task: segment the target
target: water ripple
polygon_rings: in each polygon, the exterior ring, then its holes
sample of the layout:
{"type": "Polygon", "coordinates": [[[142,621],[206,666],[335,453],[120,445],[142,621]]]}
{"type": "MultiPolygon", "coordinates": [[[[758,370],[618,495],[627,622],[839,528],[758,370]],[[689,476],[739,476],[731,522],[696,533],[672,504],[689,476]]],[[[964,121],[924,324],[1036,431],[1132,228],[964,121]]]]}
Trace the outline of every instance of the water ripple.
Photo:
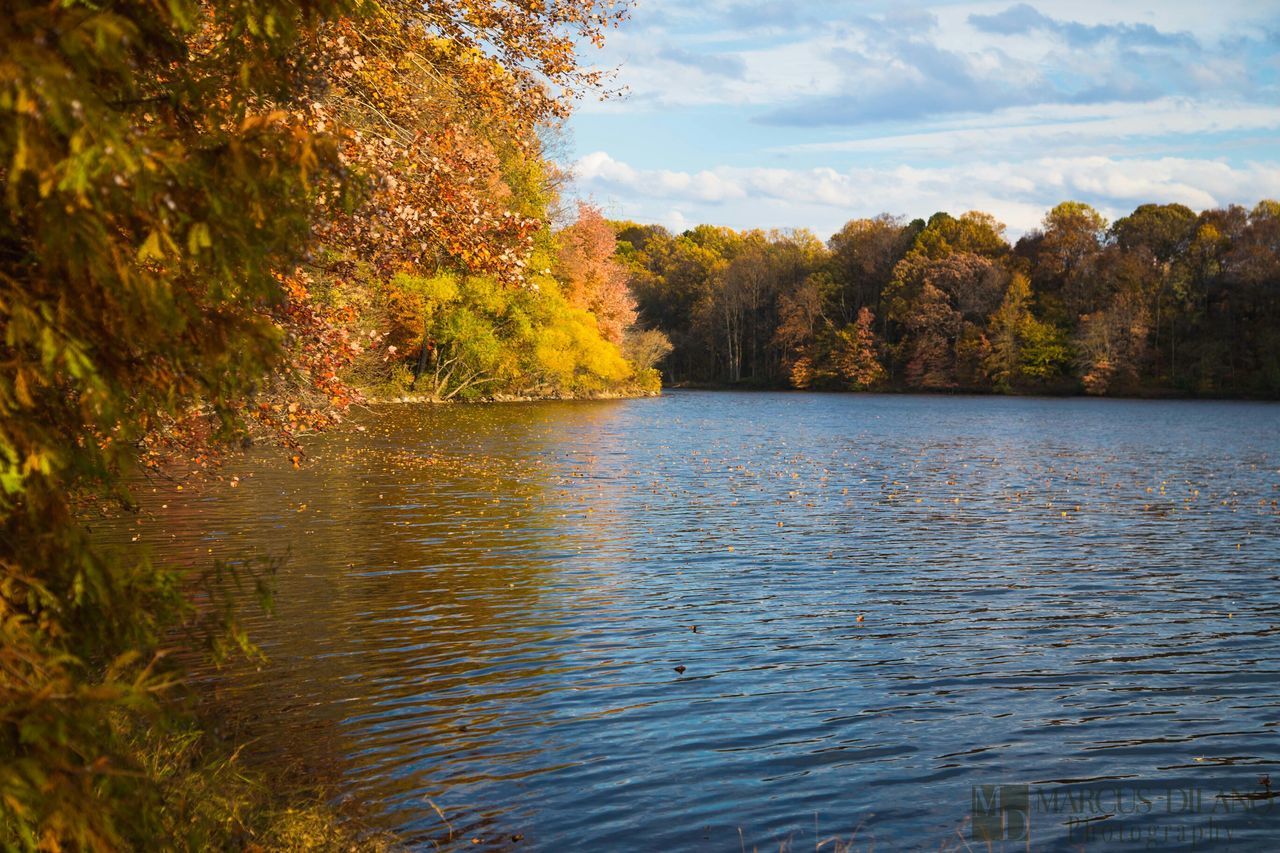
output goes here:
{"type": "MultiPolygon", "coordinates": [[[[1204,812],[1113,813],[1097,824],[1139,832],[1206,821],[1219,791],[1252,791],[1280,759],[1279,406],[1262,404],[674,393],[660,400],[477,407],[379,407],[355,428],[315,439],[302,473],[264,454],[246,461],[239,488],[148,495],[143,541],[171,562],[286,554],[276,617],[251,620],[271,663],[260,670],[208,675],[276,754],[330,769],[343,793],[367,799],[391,826],[427,848],[765,849],[857,834],[857,849],[957,848],[968,838],[972,785],[1029,783],[1041,803],[1094,803],[1131,789],[1168,806],[1173,792],[1206,791],[1204,812]]],[[[1212,814],[1242,849],[1267,849],[1280,832],[1280,807],[1212,814]]],[[[1088,809],[1037,819],[1034,850],[1073,846],[1088,809]]],[[[1147,849],[1122,832],[1105,849],[1147,849]]]]}

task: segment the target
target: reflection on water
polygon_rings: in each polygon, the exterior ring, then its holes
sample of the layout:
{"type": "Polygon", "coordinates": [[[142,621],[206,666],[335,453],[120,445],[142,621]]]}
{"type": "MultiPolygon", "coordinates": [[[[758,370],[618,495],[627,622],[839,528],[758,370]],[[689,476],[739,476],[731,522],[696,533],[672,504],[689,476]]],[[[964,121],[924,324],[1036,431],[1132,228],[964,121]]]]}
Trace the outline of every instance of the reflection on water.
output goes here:
{"type": "MultiPolygon", "coordinates": [[[[659,400],[483,406],[376,408],[339,432],[316,439],[301,473],[269,455],[246,462],[239,487],[151,494],[141,541],[173,561],[286,554],[275,618],[254,618],[251,629],[272,660],[259,670],[211,677],[211,686],[251,717],[266,751],[336,770],[343,793],[371,802],[391,826],[426,846],[633,849],[774,849],[839,834],[882,849],[931,848],[968,838],[972,785],[1029,782],[1039,792],[1204,790],[1204,815],[1114,809],[1105,826],[1140,830],[1217,820],[1247,850],[1280,836],[1280,807],[1209,815],[1218,790],[1258,791],[1258,775],[1278,765],[1280,406],[1259,404],[675,392],[659,400]]],[[[1033,817],[1033,849],[1052,849],[1077,840],[1063,815],[1033,817]]]]}

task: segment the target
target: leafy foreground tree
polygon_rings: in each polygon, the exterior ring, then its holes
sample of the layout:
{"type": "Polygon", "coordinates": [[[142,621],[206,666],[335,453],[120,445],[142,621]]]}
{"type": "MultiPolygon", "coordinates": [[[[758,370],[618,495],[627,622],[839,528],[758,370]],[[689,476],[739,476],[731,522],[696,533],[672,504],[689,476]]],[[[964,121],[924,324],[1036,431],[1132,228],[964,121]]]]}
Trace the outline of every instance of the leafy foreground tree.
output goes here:
{"type": "Polygon", "coordinates": [[[279,274],[293,269],[308,244],[312,194],[335,179],[339,167],[332,144],[280,109],[306,69],[294,59],[298,35],[344,7],[339,2],[268,2],[210,4],[126,2],[103,8],[75,3],[19,3],[0,18],[0,173],[4,194],[0,225],[0,325],[4,329],[0,374],[0,843],[25,847],[111,848],[176,835],[183,817],[170,813],[123,718],[154,713],[177,676],[155,651],[165,631],[190,617],[180,577],[147,563],[116,558],[95,545],[77,518],[87,505],[106,499],[129,501],[120,481],[153,429],[180,421],[209,436],[228,437],[243,429],[255,387],[280,360],[284,333],[278,312],[289,310],[279,274]]]}
{"type": "Polygon", "coordinates": [[[123,0],[109,4],[15,0],[0,18],[0,663],[0,847],[60,849],[193,848],[229,844],[241,820],[223,785],[184,789],[157,747],[181,675],[160,650],[182,625],[208,638],[215,655],[249,645],[223,609],[191,606],[192,578],[101,546],[81,522],[105,503],[130,504],[124,481],[135,468],[168,455],[192,461],[257,425],[282,436],[326,422],[348,393],[337,376],[358,350],[345,326],[361,303],[328,297],[360,278],[324,264],[339,247],[367,254],[379,279],[424,266],[521,287],[537,224],[469,178],[483,161],[508,179],[537,159],[528,147],[539,119],[564,113],[573,96],[596,79],[577,70],[576,40],[597,41],[617,14],[610,3],[578,0],[513,5],[495,0],[370,3],[366,0],[123,0]],[[389,91],[406,102],[389,105],[355,70],[372,67],[392,83],[421,74],[437,80],[435,101],[422,103],[413,84],[389,91]],[[452,117],[443,128],[374,128],[373,114],[393,125],[406,105],[452,117]],[[495,122],[461,119],[468,103],[479,104],[495,122]],[[392,59],[398,37],[418,48],[399,65],[392,59]]]}

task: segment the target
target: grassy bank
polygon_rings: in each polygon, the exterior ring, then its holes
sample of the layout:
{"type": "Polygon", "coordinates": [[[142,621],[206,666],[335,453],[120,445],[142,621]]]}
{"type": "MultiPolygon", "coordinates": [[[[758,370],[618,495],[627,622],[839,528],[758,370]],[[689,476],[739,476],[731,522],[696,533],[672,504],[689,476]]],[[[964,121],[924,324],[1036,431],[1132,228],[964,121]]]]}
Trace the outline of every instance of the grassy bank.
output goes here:
{"type": "Polygon", "coordinates": [[[389,851],[397,848],[394,837],[371,829],[357,814],[343,813],[330,804],[329,790],[322,784],[286,767],[272,770],[256,766],[245,754],[252,745],[236,745],[218,738],[210,732],[209,722],[189,718],[157,725],[136,725],[132,734],[147,770],[157,782],[168,819],[173,823],[169,842],[182,849],[205,849],[283,851],[389,851]]]}

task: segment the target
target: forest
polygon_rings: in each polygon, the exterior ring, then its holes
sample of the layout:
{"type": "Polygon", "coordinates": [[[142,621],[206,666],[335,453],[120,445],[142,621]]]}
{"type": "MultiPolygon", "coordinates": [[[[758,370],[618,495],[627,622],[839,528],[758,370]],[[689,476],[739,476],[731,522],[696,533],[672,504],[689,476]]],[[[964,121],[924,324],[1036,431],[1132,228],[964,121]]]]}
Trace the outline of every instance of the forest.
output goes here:
{"type": "Polygon", "coordinates": [[[627,269],[642,326],[664,332],[675,347],[663,364],[668,382],[741,387],[1120,395],[1280,396],[1280,202],[1262,201],[1251,209],[1234,206],[1197,213],[1180,204],[1145,204],[1111,224],[1087,203],[1063,202],[1045,214],[1042,226],[1009,245],[1003,224],[978,211],[908,221],[888,215],[850,221],[825,243],[808,231],[744,231],[702,225],[674,237],[661,227],[616,221],[617,257],[627,269]]]}

